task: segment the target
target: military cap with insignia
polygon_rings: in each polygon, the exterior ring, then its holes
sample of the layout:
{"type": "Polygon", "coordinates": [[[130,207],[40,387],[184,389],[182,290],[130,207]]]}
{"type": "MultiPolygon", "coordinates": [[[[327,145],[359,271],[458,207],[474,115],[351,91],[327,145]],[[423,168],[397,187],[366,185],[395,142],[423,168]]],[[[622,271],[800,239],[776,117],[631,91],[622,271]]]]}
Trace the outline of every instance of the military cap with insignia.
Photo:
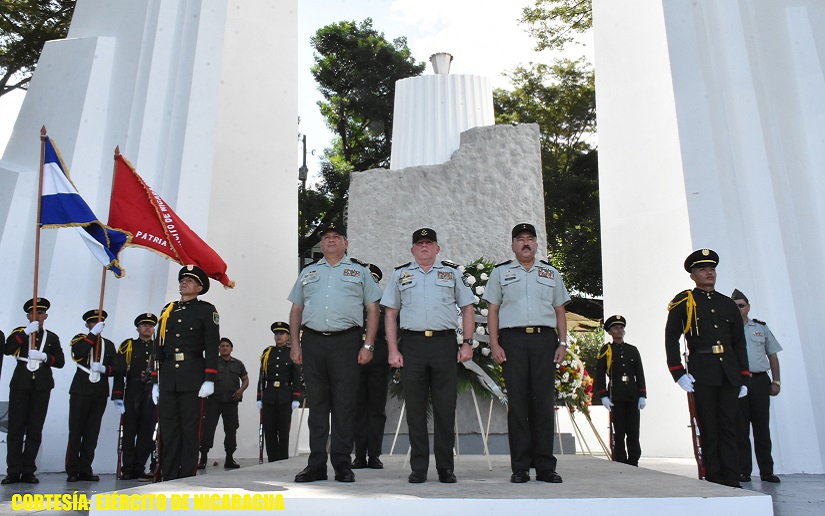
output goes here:
{"type": "Polygon", "coordinates": [[[347,235],[345,226],[336,222],[329,222],[331,223],[322,224],[319,228],[317,232],[319,237],[323,236],[326,232],[335,232],[346,238],[347,235]]]}
{"type": "Polygon", "coordinates": [[[433,229],[429,228],[422,228],[415,231],[412,236],[412,243],[414,244],[419,241],[423,239],[427,239],[437,243],[437,234],[433,229]]]}
{"type": "Polygon", "coordinates": [[[685,270],[690,273],[693,268],[698,267],[706,267],[711,266],[715,268],[719,262],[719,256],[715,251],[708,249],[701,249],[693,252],[685,259],[684,266],[685,270]]]}
{"type": "Polygon", "coordinates": [[[205,272],[200,268],[194,265],[186,265],[180,269],[178,276],[178,281],[182,280],[185,277],[193,277],[202,287],[200,294],[204,294],[209,290],[210,284],[209,278],[205,272]]]}
{"type": "MultiPolygon", "coordinates": [[[[37,309],[39,312],[43,312],[47,311],[50,307],[50,302],[48,299],[39,297],[37,300],[37,309]]],[[[32,312],[34,305],[34,299],[30,299],[24,303],[23,308],[26,313],[32,312]]]]}
{"type": "Polygon", "coordinates": [[[136,327],[142,324],[146,324],[157,325],[158,321],[157,316],[151,313],[145,313],[137,316],[134,322],[135,327],[136,327]]]}
{"type": "Polygon", "coordinates": [[[377,283],[382,279],[383,275],[383,274],[380,268],[374,264],[369,264],[368,267],[372,276],[376,283],[377,283]]]}
{"type": "Polygon", "coordinates": [[[102,312],[102,317],[99,318],[98,315],[99,311],[97,309],[93,309],[88,311],[84,313],[82,317],[84,322],[88,322],[93,321],[97,322],[98,319],[105,321],[108,317],[108,313],[104,310],[102,312]]]}
{"type": "Polygon", "coordinates": [[[626,326],[626,319],[621,315],[613,315],[606,320],[604,324],[604,328],[607,332],[612,326],[617,325],[626,326]]]}
{"type": "Polygon", "coordinates": [[[280,331],[281,332],[283,332],[290,333],[289,326],[286,322],[278,321],[279,322],[274,322],[271,326],[271,330],[273,334],[280,331]]]}
{"type": "Polygon", "coordinates": [[[526,223],[520,223],[515,226],[512,230],[512,238],[514,238],[519,234],[523,232],[527,232],[531,234],[535,237],[537,236],[536,229],[532,224],[526,223]]]}
{"type": "Polygon", "coordinates": [[[734,301],[737,300],[741,300],[745,301],[746,304],[749,304],[749,301],[747,297],[742,292],[737,289],[734,289],[733,294],[732,292],[731,297],[734,301]]]}

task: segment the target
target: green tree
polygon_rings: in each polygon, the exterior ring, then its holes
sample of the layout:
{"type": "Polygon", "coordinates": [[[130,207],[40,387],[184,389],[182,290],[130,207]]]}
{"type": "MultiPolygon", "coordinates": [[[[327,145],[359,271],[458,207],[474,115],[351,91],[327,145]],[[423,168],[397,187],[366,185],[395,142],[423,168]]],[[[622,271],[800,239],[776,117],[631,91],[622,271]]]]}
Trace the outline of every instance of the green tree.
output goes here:
{"type": "Polygon", "coordinates": [[[573,290],[590,295],[602,295],[597,153],[589,140],[595,130],[595,92],[593,71],[585,61],[557,60],[553,65],[533,64],[528,68],[521,66],[508,74],[514,87],[512,91],[498,89],[494,91],[494,104],[497,123],[535,123],[539,125],[549,253],[552,262],[564,271],[567,284],[573,290]]]}
{"type": "Polygon", "coordinates": [[[553,49],[559,50],[572,41],[575,33],[582,33],[590,29],[592,25],[592,0],[535,0],[535,7],[524,7],[520,22],[529,26],[528,33],[536,39],[536,50],[553,49]]]}
{"type": "Polygon", "coordinates": [[[15,90],[25,90],[28,86],[45,42],[50,40],[66,38],[75,4],[75,0],[0,0],[0,96],[15,90]]]}

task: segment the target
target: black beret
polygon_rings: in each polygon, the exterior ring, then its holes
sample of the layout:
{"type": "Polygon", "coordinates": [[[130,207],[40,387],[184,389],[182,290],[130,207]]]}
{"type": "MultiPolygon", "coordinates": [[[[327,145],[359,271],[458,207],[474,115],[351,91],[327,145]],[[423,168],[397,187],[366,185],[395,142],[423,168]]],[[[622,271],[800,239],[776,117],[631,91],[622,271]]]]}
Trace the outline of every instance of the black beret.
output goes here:
{"type": "Polygon", "coordinates": [[[200,268],[194,265],[188,265],[181,268],[178,275],[178,279],[179,281],[187,276],[194,278],[203,287],[200,294],[205,294],[209,290],[210,284],[209,278],[205,272],[200,268]]]}
{"type": "MultiPolygon", "coordinates": [[[[97,309],[93,309],[88,311],[84,313],[82,317],[84,321],[88,323],[93,320],[96,322],[99,318],[98,315],[99,311],[97,309]]],[[[107,311],[103,310],[101,319],[105,321],[108,316],[107,311]]]]}
{"type": "MultiPolygon", "coordinates": [[[[48,299],[44,298],[37,298],[37,308],[38,312],[43,312],[47,311],[50,307],[50,303],[48,299]]],[[[34,305],[34,299],[30,299],[24,303],[23,308],[26,313],[32,312],[34,305]]]]}
{"type": "Polygon", "coordinates": [[[424,239],[428,239],[432,241],[437,243],[437,234],[433,229],[429,228],[422,228],[415,231],[412,236],[412,243],[414,244],[420,240],[424,239]]]}
{"type": "Polygon", "coordinates": [[[369,264],[368,267],[373,278],[376,282],[376,283],[380,281],[382,279],[383,275],[383,274],[380,268],[374,264],[369,264]]]}
{"type": "Polygon", "coordinates": [[[718,264],[719,260],[718,254],[714,251],[710,249],[701,249],[693,252],[687,257],[684,263],[684,267],[687,272],[691,272],[692,269],[696,267],[706,267],[711,266],[715,268],[718,264]]]}
{"type": "Polygon", "coordinates": [[[142,324],[147,324],[156,325],[158,321],[157,316],[151,313],[147,313],[139,315],[135,318],[134,324],[136,327],[142,324]]]}
{"type": "Polygon", "coordinates": [[[609,330],[613,326],[618,324],[619,325],[626,326],[626,319],[621,315],[613,315],[606,320],[604,324],[604,329],[609,330]]]}
{"type": "Polygon", "coordinates": [[[537,236],[536,229],[532,224],[526,223],[520,223],[515,226],[512,230],[512,239],[522,232],[527,232],[531,234],[535,237],[537,236]]]}
{"type": "Polygon", "coordinates": [[[271,330],[274,334],[275,333],[279,331],[290,333],[289,325],[285,322],[279,321],[275,322],[271,325],[271,330]]]}
{"type": "Polygon", "coordinates": [[[331,222],[326,224],[321,225],[317,233],[319,237],[330,231],[335,232],[339,234],[344,237],[347,237],[346,228],[344,225],[335,222],[331,222]]]}

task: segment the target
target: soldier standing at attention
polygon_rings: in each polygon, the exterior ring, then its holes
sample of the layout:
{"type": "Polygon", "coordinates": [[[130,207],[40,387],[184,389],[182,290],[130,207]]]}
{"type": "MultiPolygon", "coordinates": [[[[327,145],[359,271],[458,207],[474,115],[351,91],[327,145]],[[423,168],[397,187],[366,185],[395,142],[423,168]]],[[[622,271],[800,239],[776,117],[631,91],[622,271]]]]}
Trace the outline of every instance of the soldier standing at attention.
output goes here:
{"type": "Polygon", "coordinates": [[[62,368],[65,363],[65,358],[57,335],[45,329],[44,324],[50,304],[46,298],[38,298],[27,301],[23,307],[29,321],[27,326],[14,329],[5,341],[4,354],[15,357],[17,363],[9,385],[9,414],[7,444],[7,475],[0,483],[11,484],[18,482],[36,484],[40,482],[34,474],[37,468],[35,462],[42,439],[42,430],[46,417],[51,391],[54,387],[52,368],[62,368]],[[31,334],[35,334],[35,349],[30,349],[31,334]]]}
{"type": "Polygon", "coordinates": [[[491,354],[495,362],[501,364],[508,395],[508,431],[512,474],[510,480],[513,484],[530,481],[529,469],[535,466],[536,480],[552,483],[562,483],[562,478],[556,472],[557,460],[553,454],[555,383],[555,366],[565,361],[567,327],[565,306],[570,300],[566,287],[559,272],[546,261],[535,259],[538,247],[535,228],[532,224],[520,223],[511,230],[511,246],[516,259],[499,264],[492,271],[483,297],[488,303],[488,327],[490,338],[491,354]]]}
{"type": "Polygon", "coordinates": [[[158,412],[151,396],[152,384],[151,374],[154,367],[154,333],[158,318],[153,313],[145,313],[136,317],[134,322],[138,335],[138,339],[127,339],[120,345],[119,352],[121,374],[116,376],[113,383],[113,397],[117,397],[118,391],[122,393],[123,400],[115,399],[115,404],[124,408],[123,426],[121,480],[140,479],[151,479],[152,475],[144,471],[145,465],[154,448],[153,434],[158,412]]]}
{"type": "Polygon", "coordinates": [[[366,364],[372,359],[373,345],[378,325],[380,290],[371,277],[367,265],[346,256],[348,244],[345,228],[331,222],[318,231],[323,258],[302,270],[287,300],[293,303],[290,314],[291,357],[294,363],[302,365],[309,398],[312,404],[308,419],[310,446],[310,454],[307,467],[295,477],[295,482],[310,482],[327,479],[327,442],[330,430],[330,415],[332,418],[329,458],[335,472],[335,479],[340,482],[354,482],[354,475],[351,468],[351,454],[353,446],[353,422],[358,384],[359,364],[366,364]],[[363,327],[365,307],[367,313],[365,340],[363,327]]]}
{"type": "Polygon", "coordinates": [[[612,343],[606,344],[598,351],[595,376],[595,387],[604,407],[611,411],[613,425],[614,461],[637,466],[641,453],[639,438],[640,426],[640,410],[646,406],[646,385],[642,363],[638,348],[624,341],[626,319],[620,315],[613,315],[605,321],[604,328],[612,338],[612,343]],[[605,375],[609,378],[609,382],[605,382],[605,375]]]}
{"type": "Polygon", "coordinates": [[[239,427],[238,406],[242,400],[243,392],[248,388],[249,380],[244,364],[239,360],[231,356],[234,346],[230,339],[223,337],[220,341],[217,379],[215,385],[215,392],[205,400],[204,432],[202,436],[200,449],[201,453],[198,469],[205,469],[208,458],[208,452],[213,445],[214,437],[219,417],[223,419],[224,435],[224,447],[226,455],[223,469],[236,469],[240,467],[232,456],[237,448],[236,432],[239,427]]]}
{"type": "Polygon", "coordinates": [[[158,383],[153,386],[153,400],[158,404],[160,436],[162,442],[161,471],[163,480],[194,476],[197,468],[201,425],[203,412],[203,399],[213,394],[217,372],[218,350],[220,338],[218,311],[212,304],[198,299],[198,295],[205,294],[210,286],[209,278],[203,270],[192,264],[181,268],[178,274],[180,301],[171,302],[165,306],[159,320],[157,363],[159,370],[155,377],[158,383]]]}
{"type": "Polygon", "coordinates": [[[268,463],[289,458],[289,437],[292,411],[299,406],[301,375],[299,366],[295,365],[290,357],[289,336],[289,324],[280,321],[272,324],[271,329],[274,335],[275,345],[267,347],[260,357],[261,363],[257,393],[258,408],[262,415],[264,436],[268,463]]]}
{"type": "MultiPolygon", "coordinates": [[[[77,367],[69,392],[69,431],[65,465],[67,476],[67,482],[88,481],[98,481],[100,476],[93,474],[92,467],[102,419],[109,394],[109,386],[108,377],[120,375],[120,366],[114,343],[100,335],[108,315],[105,311],[89,310],[82,316],[89,333],[76,335],[71,342],[71,356],[77,367]]],[[[113,392],[113,398],[122,399],[122,392],[113,392]]]]}
{"type": "Polygon", "coordinates": [[[471,336],[475,329],[473,305],[474,295],[464,281],[457,265],[448,261],[435,262],[440,249],[435,231],[429,228],[422,228],[413,232],[411,252],[416,260],[397,267],[387,285],[381,301],[385,309],[385,325],[390,365],[401,370],[411,449],[409,483],[426,483],[429,460],[429,442],[427,420],[427,405],[431,398],[434,429],[434,451],[439,482],[455,483],[453,447],[455,442],[455,415],[457,391],[457,363],[472,359],[471,339],[467,338],[457,347],[457,329],[456,306],[461,310],[463,335],[471,336]],[[399,313],[402,338],[402,350],[398,344],[399,313]]]}
{"type": "Polygon", "coordinates": [[[706,480],[732,487],[740,487],[736,432],[737,397],[747,396],[747,383],[750,376],[742,317],[734,300],[715,290],[719,258],[717,253],[709,249],[700,249],[690,254],[683,265],[697,287],[680,293],[668,305],[669,312],[665,332],[665,347],[668,366],[674,380],[687,392],[694,392],[697,415],[701,433],[702,455],[704,459],[706,480]],[[688,352],[687,369],[682,363],[680,339],[683,334],[685,338],[688,352]]]}

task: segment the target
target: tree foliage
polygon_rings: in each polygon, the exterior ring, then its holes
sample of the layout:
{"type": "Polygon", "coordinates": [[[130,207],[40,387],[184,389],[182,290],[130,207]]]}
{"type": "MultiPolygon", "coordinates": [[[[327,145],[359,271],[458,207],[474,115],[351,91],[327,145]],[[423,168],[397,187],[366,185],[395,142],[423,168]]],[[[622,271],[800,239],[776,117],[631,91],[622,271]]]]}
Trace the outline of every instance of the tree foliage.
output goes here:
{"type": "Polygon", "coordinates": [[[513,87],[512,91],[497,89],[494,93],[494,104],[497,123],[535,123],[539,124],[549,253],[553,263],[564,271],[567,284],[572,290],[591,295],[602,295],[597,153],[588,139],[595,131],[595,92],[593,71],[584,61],[557,60],[554,65],[532,64],[529,68],[520,66],[509,74],[513,87]]]}
{"type": "Polygon", "coordinates": [[[529,26],[528,33],[536,39],[536,50],[553,49],[559,50],[572,41],[575,33],[583,33],[592,27],[592,0],[535,0],[535,7],[524,7],[520,22],[529,26]]]}
{"type": "Polygon", "coordinates": [[[75,4],[75,0],[0,0],[0,96],[19,89],[23,90],[27,88],[45,42],[51,40],[64,38],[68,31],[75,4]]]}

